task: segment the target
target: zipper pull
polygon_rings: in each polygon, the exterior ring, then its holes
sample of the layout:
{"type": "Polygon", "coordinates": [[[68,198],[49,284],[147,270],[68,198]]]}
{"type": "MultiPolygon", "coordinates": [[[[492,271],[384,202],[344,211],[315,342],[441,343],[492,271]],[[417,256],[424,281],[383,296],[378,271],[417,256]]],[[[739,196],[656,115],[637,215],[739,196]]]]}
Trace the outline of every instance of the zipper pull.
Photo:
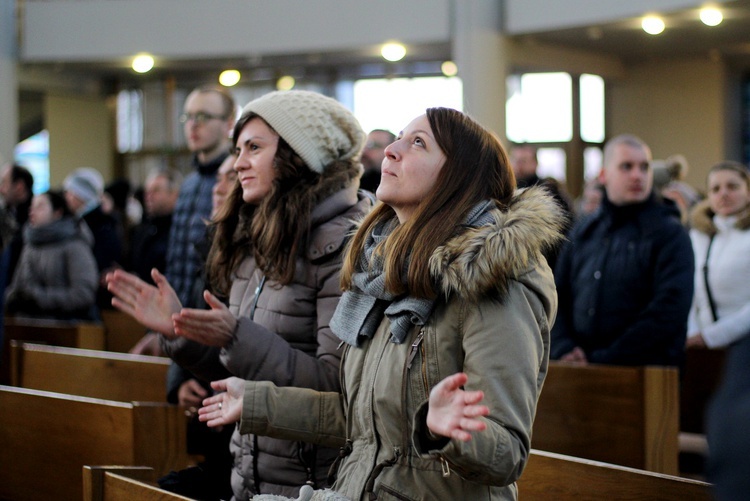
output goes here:
{"type": "Polygon", "coordinates": [[[424,328],[422,327],[418,335],[415,340],[412,344],[410,353],[407,362],[407,369],[411,369],[412,363],[418,351],[419,346],[424,338],[424,328]]]}
{"type": "Polygon", "coordinates": [[[451,473],[450,467],[447,461],[441,454],[439,457],[438,455],[441,464],[442,476],[444,477],[448,477],[452,474],[451,473]]]}

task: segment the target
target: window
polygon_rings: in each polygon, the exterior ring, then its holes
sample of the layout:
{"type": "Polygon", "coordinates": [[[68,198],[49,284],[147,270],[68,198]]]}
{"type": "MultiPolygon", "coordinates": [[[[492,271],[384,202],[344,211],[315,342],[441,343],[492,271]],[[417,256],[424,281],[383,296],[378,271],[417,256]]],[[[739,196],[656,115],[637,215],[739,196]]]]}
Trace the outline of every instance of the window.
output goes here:
{"type": "Polygon", "coordinates": [[[376,129],[385,129],[397,134],[416,117],[423,114],[428,107],[440,106],[463,110],[463,92],[461,80],[457,77],[418,77],[416,78],[368,79],[356,81],[353,86],[353,112],[366,132],[376,129]]]}
{"type": "Polygon", "coordinates": [[[531,74],[515,75],[508,78],[508,99],[506,105],[506,134],[509,140],[516,143],[565,142],[572,140],[572,79],[568,73],[529,73],[531,74]]]}
{"type": "Polygon", "coordinates": [[[548,73],[529,73],[512,75],[507,78],[506,135],[512,143],[533,143],[538,149],[539,168],[537,173],[541,177],[553,177],[561,181],[568,180],[568,190],[573,194],[581,193],[583,182],[596,176],[601,168],[602,148],[605,137],[605,83],[601,76],[589,74],[575,75],[561,72],[548,73]],[[574,124],[580,124],[577,131],[574,124]]]}
{"type": "Polygon", "coordinates": [[[43,130],[38,133],[17,144],[14,150],[14,162],[28,169],[32,175],[34,180],[33,187],[33,192],[37,194],[46,192],[50,186],[49,180],[50,176],[49,163],[49,135],[47,130],[43,130]]]}
{"type": "Polygon", "coordinates": [[[117,100],[117,139],[118,151],[122,153],[139,151],[142,147],[143,143],[143,122],[142,103],[143,99],[142,92],[137,90],[126,90],[118,93],[117,100]]]}

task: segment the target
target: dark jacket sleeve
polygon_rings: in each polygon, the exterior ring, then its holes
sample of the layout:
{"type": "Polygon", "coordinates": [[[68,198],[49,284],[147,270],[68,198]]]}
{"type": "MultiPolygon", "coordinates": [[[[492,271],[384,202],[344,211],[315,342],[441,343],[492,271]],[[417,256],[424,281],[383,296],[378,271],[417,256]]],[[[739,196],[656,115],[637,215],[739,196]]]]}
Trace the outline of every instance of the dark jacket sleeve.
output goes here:
{"type": "Polygon", "coordinates": [[[554,276],[558,297],[558,307],[557,316],[550,335],[551,340],[550,353],[550,358],[558,359],[573,350],[577,345],[572,336],[573,330],[572,315],[573,303],[572,305],[571,271],[572,255],[574,251],[574,244],[570,241],[564,244],[557,259],[554,276]]]}
{"type": "Polygon", "coordinates": [[[232,374],[219,362],[219,348],[208,346],[180,337],[175,338],[170,340],[163,336],[160,336],[160,344],[164,352],[176,363],[184,369],[192,373],[199,379],[206,381],[212,381],[229,377],[236,374],[232,374]]]}

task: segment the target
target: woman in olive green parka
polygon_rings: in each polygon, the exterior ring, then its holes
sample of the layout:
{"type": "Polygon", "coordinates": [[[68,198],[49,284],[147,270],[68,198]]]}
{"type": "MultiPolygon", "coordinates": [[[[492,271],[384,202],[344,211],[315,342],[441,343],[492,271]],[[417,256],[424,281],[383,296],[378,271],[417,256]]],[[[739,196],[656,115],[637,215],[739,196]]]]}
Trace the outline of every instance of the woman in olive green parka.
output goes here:
{"type": "Polygon", "coordinates": [[[235,378],[214,383],[215,389],[228,391],[205,400],[200,418],[215,426],[240,419],[240,431],[342,447],[333,491],[316,492],[312,499],[341,496],[351,499],[517,499],[515,483],[528,460],[533,419],[548,364],[549,333],[558,305],[553,278],[541,252],[560,242],[563,217],[555,201],[540,187],[515,192],[515,181],[505,153],[496,138],[465,115],[452,109],[434,108],[412,122],[387,149],[377,196],[381,202],[360,226],[351,243],[342,272],[343,295],[330,325],[344,343],[340,394],[277,387],[269,383],[245,382],[235,378]]]}

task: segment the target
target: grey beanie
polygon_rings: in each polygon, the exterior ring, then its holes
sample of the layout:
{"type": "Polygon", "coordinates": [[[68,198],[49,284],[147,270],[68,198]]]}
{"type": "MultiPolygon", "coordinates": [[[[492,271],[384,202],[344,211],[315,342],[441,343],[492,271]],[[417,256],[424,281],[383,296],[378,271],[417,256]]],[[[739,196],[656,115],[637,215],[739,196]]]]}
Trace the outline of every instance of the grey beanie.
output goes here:
{"type": "Polygon", "coordinates": [[[264,119],[290,146],[305,162],[311,170],[320,173],[335,160],[357,160],[364,145],[366,136],[359,123],[350,111],[337,101],[316,92],[291,90],[272,92],[250,102],[243,109],[242,116],[252,112],[264,119]]]}
{"type": "Polygon", "coordinates": [[[63,183],[64,190],[72,193],[86,205],[94,200],[97,200],[103,195],[104,183],[102,175],[95,169],[90,167],[80,167],[67,176],[63,183]]]}

